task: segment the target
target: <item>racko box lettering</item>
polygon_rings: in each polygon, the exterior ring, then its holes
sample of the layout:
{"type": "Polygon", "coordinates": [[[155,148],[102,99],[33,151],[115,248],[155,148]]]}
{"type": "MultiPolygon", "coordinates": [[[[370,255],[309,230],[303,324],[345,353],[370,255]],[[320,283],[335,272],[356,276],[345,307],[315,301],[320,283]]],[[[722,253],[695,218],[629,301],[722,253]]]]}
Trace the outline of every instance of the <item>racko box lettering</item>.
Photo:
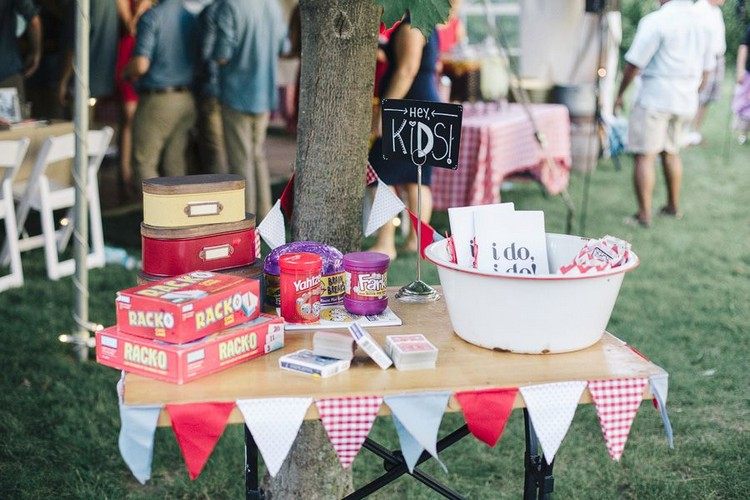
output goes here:
{"type": "Polygon", "coordinates": [[[169,344],[156,340],[142,338],[123,333],[116,327],[108,328],[96,333],[96,351],[97,361],[101,364],[145,376],[173,383],[181,384],[261,356],[284,347],[284,323],[282,318],[263,314],[259,318],[206,337],[196,341],[183,344],[169,344]]]}
{"type": "Polygon", "coordinates": [[[259,313],[259,281],[205,271],[197,271],[180,276],[146,284],[119,292],[116,299],[117,325],[122,332],[138,336],[157,339],[172,343],[188,342],[258,317],[259,313]]]}

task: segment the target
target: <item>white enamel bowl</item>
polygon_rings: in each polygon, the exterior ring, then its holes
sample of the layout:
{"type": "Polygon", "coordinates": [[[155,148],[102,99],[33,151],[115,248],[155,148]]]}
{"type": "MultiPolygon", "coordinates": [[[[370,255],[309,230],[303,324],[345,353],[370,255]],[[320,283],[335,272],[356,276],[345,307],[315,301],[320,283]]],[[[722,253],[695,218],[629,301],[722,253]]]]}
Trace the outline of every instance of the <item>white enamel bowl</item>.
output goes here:
{"type": "MultiPolygon", "coordinates": [[[[601,338],[611,315],[625,273],[639,266],[639,258],[631,252],[629,262],[618,268],[590,276],[566,276],[555,274],[540,276],[497,275],[460,267],[448,261],[446,249],[447,239],[429,245],[426,250],[427,259],[437,266],[450,319],[455,333],[466,341],[485,348],[532,354],[569,352],[589,347],[601,338]]],[[[553,273],[562,265],[570,263],[588,239],[575,236],[546,233],[549,268],[553,273]]]]}

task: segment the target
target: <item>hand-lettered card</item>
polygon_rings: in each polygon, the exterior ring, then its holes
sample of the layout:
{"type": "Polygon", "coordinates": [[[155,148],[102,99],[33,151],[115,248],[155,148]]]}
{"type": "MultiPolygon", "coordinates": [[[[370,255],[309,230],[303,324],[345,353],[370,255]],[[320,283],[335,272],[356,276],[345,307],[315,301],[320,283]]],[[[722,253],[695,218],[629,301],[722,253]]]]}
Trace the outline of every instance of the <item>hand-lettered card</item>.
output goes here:
{"type": "Polygon", "coordinates": [[[543,211],[518,211],[503,213],[492,213],[479,210],[474,217],[477,247],[477,269],[484,272],[501,274],[542,275],[549,274],[547,255],[544,215],[543,211]]]}
{"type": "Polygon", "coordinates": [[[502,214],[514,211],[514,203],[501,203],[503,204],[481,205],[477,206],[457,207],[448,209],[451,232],[455,246],[457,261],[458,265],[464,267],[473,267],[475,259],[474,250],[475,225],[474,220],[475,214],[481,211],[488,213],[490,217],[494,214],[502,214]]]}

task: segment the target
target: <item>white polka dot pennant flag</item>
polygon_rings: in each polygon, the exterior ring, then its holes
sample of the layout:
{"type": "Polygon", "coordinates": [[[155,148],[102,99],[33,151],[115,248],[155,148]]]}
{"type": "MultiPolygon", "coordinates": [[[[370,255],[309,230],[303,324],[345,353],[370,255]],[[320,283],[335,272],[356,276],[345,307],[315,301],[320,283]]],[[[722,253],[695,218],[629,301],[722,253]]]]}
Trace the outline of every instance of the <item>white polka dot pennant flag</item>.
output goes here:
{"type": "Polygon", "coordinates": [[[587,385],[587,381],[571,381],[520,387],[519,389],[522,394],[537,437],[541,445],[546,461],[551,464],[557,451],[569,428],[582,394],[587,385]]]}
{"type": "Polygon", "coordinates": [[[405,206],[399,197],[382,181],[378,179],[372,204],[369,208],[365,205],[364,218],[364,230],[365,236],[370,236],[376,232],[382,226],[390,221],[403,211],[405,206]]]}
{"type": "Polygon", "coordinates": [[[291,448],[308,409],[312,402],[312,398],[269,398],[261,399],[236,400],[237,408],[239,408],[261,454],[271,476],[275,476],[280,469],[291,448]]]}
{"type": "Polygon", "coordinates": [[[280,200],[277,200],[269,212],[257,227],[257,231],[263,239],[269,246],[272,250],[286,243],[286,237],[284,217],[281,208],[280,200]]]}

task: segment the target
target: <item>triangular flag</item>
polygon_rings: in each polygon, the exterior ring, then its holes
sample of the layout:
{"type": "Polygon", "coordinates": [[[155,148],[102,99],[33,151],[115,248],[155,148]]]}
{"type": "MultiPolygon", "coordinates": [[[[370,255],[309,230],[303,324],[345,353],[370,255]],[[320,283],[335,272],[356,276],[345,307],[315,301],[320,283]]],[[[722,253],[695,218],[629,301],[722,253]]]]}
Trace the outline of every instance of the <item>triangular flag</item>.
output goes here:
{"type": "Polygon", "coordinates": [[[512,410],[518,392],[518,388],[499,388],[474,391],[457,392],[455,396],[461,406],[465,420],[470,431],[476,438],[484,442],[491,447],[495,446],[502,434],[512,410]]]}
{"type": "Polygon", "coordinates": [[[383,399],[390,408],[395,426],[400,439],[401,451],[410,472],[413,471],[423,451],[430,453],[447,472],[445,465],[440,461],[436,447],[438,430],[447,404],[451,394],[450,392],[424,392],[422,393],[387,396],[383,399]]]}
{"type": "Polygon", "coordinates": [[[555,455],[570,426],[582,393],[586,387],[586,381],[570,381],[521,387],[519,389],[522,394],[534,428],[535,433],[541,445],[547,463],[552,463],[555,455]]]}
{"type": "Polygon", "coordinates": [[[281,210],[288,220],[291,220],[293,210],[294,206],[294,173],[291,177],[285,186],[283,190],[279,199],[280,205],[281,210]]]}
{"type": "Polygon", "coordinates": [[[371,209],[367,218],[364,232],[366,236],[370,236],[375,233],[378,229],[398,215],[405,207],[400,198],[382,181],[378,179],[375,193],[371,209]]]}
{"type": "Polygon", "coordinates": [[[379,396],[364,396],[360,397],[331,398],[317,400],[316,404],[322,423],[344,469],[350,466],[368,434],[376,417],[383,398],[379,396]]]}
{"type": "Polygon", "coordinates": [[[281,208],[281,203],[278,199],[273,207],[257,227],[256,230],[272,250],[279,246],[283,245],[286,241],[286,237],[284,217],[281,208]]]}
{"type": "Polygon", "coordinates": [[[379,178],[377,174],[371,164],[368,161],[366,169],[365,183],[368,186],[375,182],[379,180],[379,178]]]}
{"type": "Polygon", "coordinates": [[[121,422],[121,426],[118,443],[121,456],[137,480],[143,485],[151,476],[151,472],[154,444],[154,435],[162,405],[144,406],[127,406],[121,403],[119,406],[121,422]]]}
{"type": "Polygon", "coordinates": [[[312,403],[312,398],[269,398],[261,399],[237,400],[236,404],[242,413],[246,424],[252,435],[271,476],[276,476],[290,450],[309,407],[312,403]]]}
{"type": "Polygon", "coordinates": [[[674,449],[673,436],[673,431],[667,411],[668,381],[668,373],[662,373],[664,374],[652,375],[649,380],[651,392],[653,393],[655,400],[656,406],[660,414],[662,420],[667,441],[670,449],[674,449]]]}
{"type": "Polygon", "coordinates": [[[588,387],[595,405],[606,444],[611,458],[616,461],[620,460],[629,434],[632,423],[640,405],[647,382],[646,378],[639,378],[627,379],[621,378],[619,379],[589,381],[588,387]]]}
{"type": "Polygon", "coordinates": [[[198,477],[222,434],[226,425],[229,415],[234,407],[234,403],[194,403],[190,404],[167,404],[166,409],[170,416],[174,433],[183,455],[190,478],[194,480],[198,477]]]}
{"type": "MultiPolygon", "coordinates": [[[[432,243],[445,239],[442,235],[438,232],[429,224],[419,220],[419,224],[421,224],[421,236],[420,255],[422,259],[425,259],[425,249],[432,243]]],[[[417,228],[418,218],[412,211],[407,208],[411,223],[412,228],[416,234],[417,228]]]]}
{"type": "Polygon", "coordinates": [[[260,260],[261,256],[261,243],[260,234],[258,230],[254,231],[255,235],[255,258],[260,260]]]}

